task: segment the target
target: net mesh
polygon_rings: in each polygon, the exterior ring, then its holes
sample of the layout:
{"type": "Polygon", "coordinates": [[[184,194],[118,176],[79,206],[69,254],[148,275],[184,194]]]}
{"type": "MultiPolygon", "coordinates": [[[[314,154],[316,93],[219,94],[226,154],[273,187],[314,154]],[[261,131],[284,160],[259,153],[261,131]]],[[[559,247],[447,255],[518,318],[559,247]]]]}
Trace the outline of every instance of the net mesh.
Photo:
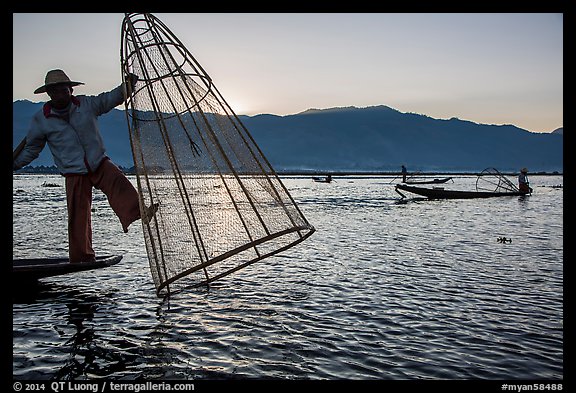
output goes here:
{"type": "Polygon", "coordinates": [[[314,231],[248,131],[215,87],[210,78],[185,47],[160,20],[150,14],[125,14],[122,30],[122,60],[123,74],[134,73],[139,77],[132,94],[125,103],[142,213],[156,203],[158,207],[150,222],[143,220],[144,236],[152,275],[158,295],[172,291],[182,285],[203,285],[297,244],[311,235],[314,231]]]}
{"type": "Polygon", "coordinates": [[[476,186],[476,190],[482,192],[501,192],[505,193],[512,192],[518,192],[519,190],[517,186],[510,181],[507,177],[500,173],[497,169],[493,168],[485,168],[477,177],[476,186]]]}

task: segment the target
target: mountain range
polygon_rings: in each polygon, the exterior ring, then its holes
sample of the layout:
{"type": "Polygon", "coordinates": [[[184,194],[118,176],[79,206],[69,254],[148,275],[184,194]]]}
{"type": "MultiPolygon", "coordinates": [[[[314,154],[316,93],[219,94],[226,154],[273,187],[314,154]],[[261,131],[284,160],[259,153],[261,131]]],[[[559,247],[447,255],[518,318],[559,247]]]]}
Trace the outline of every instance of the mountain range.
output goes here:
{"type": "MultiPolygon", "coordinates": [[[[373,171],[398,171],[401,165],[406,165],[410,171],[433,172],[476,172],[492,166],[498,170],[516,172],[523,167],[528,167],[531,172],[563,172],[563,127],[548,133],[535,133],[510,125],[481,124],[455,118],[447,119],[437,119],[421,114],[401,112],[387,106],[381,105],[362,108],[344,107],[325,109],[310,109],[297,114],[281,116],[269,114],[239,117],[272,165],[278,171],[354,172],[373,171]]],[[[108,154],[116,164],[128,168],[133,167],[125,111],[115,108],[98,119],[108,154]]],[[[42,104],[23,100],[13,102],[13,148],[25,137],[33,113],[41,109],[42,104]]],[[[52,166],[53,162],[49,149],[45,148],[40,157],[30,165],[36,166],[52,166]]]]}

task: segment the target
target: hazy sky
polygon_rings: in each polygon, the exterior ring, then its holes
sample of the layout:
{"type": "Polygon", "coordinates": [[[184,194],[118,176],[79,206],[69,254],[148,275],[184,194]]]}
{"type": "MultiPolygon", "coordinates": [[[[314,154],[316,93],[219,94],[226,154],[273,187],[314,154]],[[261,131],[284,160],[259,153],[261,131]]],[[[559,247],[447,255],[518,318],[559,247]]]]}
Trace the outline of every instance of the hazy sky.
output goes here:
{"type": "MultiPolygon", "coordinates": [[[[298,113],[310,108],[386,105],[403,112],[413,112],[443,119],[454,117],[485,124],[512,124],[534,132],[549,132],[563,125],[563,15],[544,13],[422,13],[262,13],[248,14],[204,13],[194,14],[156,13],[157,17],[180,39],[212,79],[216,86],[237,114],[268,113],[282,115],[298,113]]],[[[120,44],[123,13],[45,14],[13,14],[13,100],[26,99],[36,102],[49,99],[46,94],[34,95],[33,91],[43,84],[46,71],[56,68],[64,69],[71,79],[86,83],[74,89],[76,94],[96,94],[114,88],[120,81],[120,44]]]]}

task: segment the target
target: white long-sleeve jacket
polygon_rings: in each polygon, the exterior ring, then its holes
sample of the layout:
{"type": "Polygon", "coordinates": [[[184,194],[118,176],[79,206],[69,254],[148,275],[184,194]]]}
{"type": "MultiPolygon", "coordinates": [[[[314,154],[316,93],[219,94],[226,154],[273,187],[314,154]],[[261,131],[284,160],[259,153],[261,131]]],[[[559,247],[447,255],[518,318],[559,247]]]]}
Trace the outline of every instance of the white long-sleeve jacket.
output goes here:
{"type": "Polygon", "coordinates": [[[97,122],[97,118],[123,103],[126,92],[124,83],[111,91],[102,93],[96,96],[73,96],[69,122],[57,116],[52,110],[49,103],[45,104],[42,109],[34,115],[26,138],[26,145],[13,163],[13,169],[17,170],[27,165],[37,158],[47,143],[52,153],[56,165],[62,175],[73,174],[85,174],[95,170],[106,156],[106,152],[97,122]]]}

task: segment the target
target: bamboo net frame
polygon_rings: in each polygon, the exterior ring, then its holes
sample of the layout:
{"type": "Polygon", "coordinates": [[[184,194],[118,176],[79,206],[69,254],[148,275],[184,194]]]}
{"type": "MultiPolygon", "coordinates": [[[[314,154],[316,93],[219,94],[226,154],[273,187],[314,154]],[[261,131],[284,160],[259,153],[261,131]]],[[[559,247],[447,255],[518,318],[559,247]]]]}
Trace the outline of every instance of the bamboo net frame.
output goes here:
{"type": "Polygon", "coordinates": [[[476,190],[480,192],[519,192],[518,187],[496,169],[494,168],[486,168],[477,176],[476,185],[476,190]]]}
{"type": "Polygon", "coordinates": [[[142,223],[150,268],[158,296],[172,292],[183,281],[192,286],[204,285],[289,248],[303,241],[316,230],[308,221],[246,128],[218,90],[208,75],[182,43],[159,19],[152,14],[126,14],[122,25],[121,62],[123,76],[133,72],[139,79],[125,106],[142,213],[146,207],[157,204],[159,209],[150,221],[142,223]]]}

